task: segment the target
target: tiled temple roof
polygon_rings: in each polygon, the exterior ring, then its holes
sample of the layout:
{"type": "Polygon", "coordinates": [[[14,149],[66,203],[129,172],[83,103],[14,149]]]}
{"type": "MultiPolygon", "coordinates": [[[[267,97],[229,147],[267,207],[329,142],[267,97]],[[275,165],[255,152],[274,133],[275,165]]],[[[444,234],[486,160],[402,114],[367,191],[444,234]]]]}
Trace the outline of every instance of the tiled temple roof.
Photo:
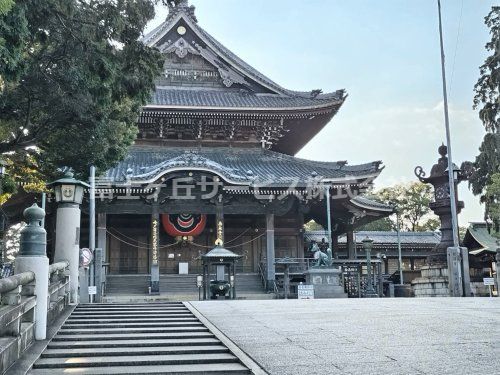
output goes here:
{"type": "Polygon", "coordinates": [[[248,185],[252,183],[267,184],[264,186],[287,186],[291,183],[298,183],[305,186],[313,178],[322,177],[324,182],[339,183],[349,183],[376,177],[382,170],[379,162],[375,162],[358,165],[348,165],[344,162],[322,162],[306,160],[260,148],[243,148],[205,147],[188,149],[181,147],[141,146],[137,145],[131,147],[126,158],[107,172],[107,177],[116,182],[123,181],[128,177],[133,181],[151,182],[163,174],[171,171],[182,170],[204,170],[215,173],[227,181],[236,184],[248,185]]]}
{"type": "MultiPolygon", "coordinates": [[[[433,247],[439,243],[441,238],[441,234],[434,232],[400,232],[401,245],[417,245],[429,247],[433,247]]],[[[397,246],[398,240],[397,232],[393,231],[360,231],[355,233],[355,241],[357,245],[362,246],[362,240],[368,237],[373,240],[374,246],[379,245],[384,245],[397,246]]],[[[346,235],[339,238],[339,244],[345,244],[347,241],[346,235]]]]}
{"type": "MultiPolygon", "coordinates": [[[[249,94],[241,93],[236,90],[224,90],[206,89],[199,92],[188,87],[174,85],[165,87],[158,86],[147,108],[151,106],[180,106],[246,108],[292,108],[296,109],[320,106],[325,107],[329,105],[333,110],[337,110],[346,97],[345,91],[341,90],[324,94],[319,90],[303,92],[285,89],[251,66],[232,52],[202,28],[200,27],[194,14],[194,7],[190,6],[186,2],[182,2],[176,6],[170,6],[169,14],[166,20],[142,38],[143,43],[149,46],[157,46],[161,39],[181,21],[200,39],[204,47],[196,47],[188,43],[184,47],[198,54],[197,48],[205,48],[210,51],[209,55],[214,54],[209,60],[218,68],[229,69],[234,73],[255,82],[264,88],[268,94],[267,96],[252,95],[251,88],[249,94]]],[[[196,90],[200,88],[196,86],[196,90]]]]}
{"type": "Polygon", "coordinates": [[[496,244],[496,239],[489,233],[487,223],[483,222],[475,222],[470,224],[464,238],[464,245],[469,249],[469,253],[473,255],[478,255],[482,253],[490,253],[495,254],[497,248],[500,248],[500,246],[496,244]]]}
{"type": "Polygon", "coordinates": [[[293,96],[274,94],[257,94],[235,90],[221,90],[201,89],[193,90],[168,87],[157,87],[150,102],[145,108],[150,108],[156,106],[183,107],[190,107],[235,108],[242,108],[255,110],[266,108],[273,108],[285,110],[291,110],[299,108],[311,109],[331,106],[336,101],[338,105],[342,104],[344,92],[338,91],[327,97],[319,97],[314,98],[305,96],[293,96]]]}

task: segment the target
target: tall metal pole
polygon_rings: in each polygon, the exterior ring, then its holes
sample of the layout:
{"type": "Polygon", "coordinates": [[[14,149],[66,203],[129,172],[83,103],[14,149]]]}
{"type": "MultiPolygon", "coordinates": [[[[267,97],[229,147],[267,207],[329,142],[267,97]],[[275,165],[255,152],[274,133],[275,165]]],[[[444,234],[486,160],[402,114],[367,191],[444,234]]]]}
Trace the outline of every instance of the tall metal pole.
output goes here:
{"type": "Polygon", "coordinates": [[[400,233],[400,225],[399,212],[397,211],[396,210],[397,228],[397,237],[398,249],[399,265],[400,285],[403,285],[403,279],[402,260],[401,244],[400,233]]]}
{"type": "MultiPolygon", "coordinates": [[[[46,212],[46,194],[44,191],[42,194],[41,203],[41,207],[44,212],[46,212]]],[[[45,215],[44,217],[41,221],[41,227],[44,228],[45,228],[45,215]]]]}
{"type": "MultiPolygon", "coordinates": [[[[91,165],[90,170],[90,175],[89,206],[89,248],[94,255],[95,247],[95,167],[91,165]]],[[[94,271],[94,262],[92,261],[90,265],[90,269],[89,286],[95,286],[94,271]]],[[[90,301],[91,303],[94,297],[90,296],[90,301]]]]}
{"type": "Polygon", "coordinates": [[[330,191],[330,186],[327,186],[325,191],[326,199],[327,219],[328,242],[328,243],[333,254],[334,249],[333,248],[332,239],[331,216],[331,212],[330,191]]]}
{"type": "Polygon", "coordinates": [[[442,29],[441,6],[441,1],[438,0],[439,27],[441,54],[442,79],[443,87],[444,110],[448,158],[448,173],[451,211],[452,225],[453,241],[455,249],[459,247],[459,239],[458,230],[457,213],[456,196],[453,172],[451,141],[449,124],[448,105],[446,81],[445,62],[444,46],[442,29]]]}

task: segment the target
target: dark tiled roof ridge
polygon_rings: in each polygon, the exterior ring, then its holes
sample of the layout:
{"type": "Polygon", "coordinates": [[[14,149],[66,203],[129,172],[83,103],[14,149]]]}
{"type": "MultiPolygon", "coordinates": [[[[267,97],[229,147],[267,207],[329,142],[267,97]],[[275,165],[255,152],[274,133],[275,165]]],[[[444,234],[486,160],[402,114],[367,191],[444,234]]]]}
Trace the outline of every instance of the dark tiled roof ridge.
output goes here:
{"type": "MultiPolygon", "coordinates": [[[[403,236],[424,236],[422,237],[429,236],[440,236],[438,232],[430,231],[420,232],[414,231],[416,232],[410,231],[400,231],[400,235],[403,236]]],[[[397,231],[368,231],[362,230],[360,231],[356,231],[355,233],[359,235],[366,234],[370,234],[382,236],[390,236],[397,235],[397,231]]]]}
{"type": "MultiPolygon", "coordinates": [[[[315,166],[324,168],[329,167],[339,170],[352,171],[352,170],[359,171],[366,170],[372,172],[378,171],[377,162],[366,163],[362,164],[350,165],[334,161],[334,162],[310,160],[289,155],[261,148],[262,147],[231,147],[229,148],[224,148],[224,152],[228,154],[249,153],[262,154],[262,156],[269,156],[274,158],[286,160],[309,166],[315,166]]],[[[215,152],[220,151],[222,147],[196,147],[170,146],[167,148],[170,150],[182,151],[186,153],[191,152],[215,152]]],[[[132,145],[129,151],[138,152],[156,152],[165,150],[165,146],[149,145],[132,145]]],[[[369,200],[365,198],[367,201],[374,202],[369,200]]],[[[376,202],[382,205],[382,203],[376,202]]]]}
{"type": "Polygon", "coordinates": [[[277,157],[289,160],[294,160],[295,162],[302,163],[307,165],[328,166],[332,166],[338,167],[338,169],[352,170],[353,169],[362,169],[364,168],[369,169],[378,170],[377,164],[380,164],[376,161],[367,163],[352,165],[342,162],[336,161],[332,162],[326,161],[321,161],[311,160],[285,154],[270,150],[260,149],[265,153],[271,154],[277,157]]]}
{"type": "Polygon", "coordinates": [[[268,110],[272,109],[281,110],[318,109],[331,110],[340,106],[343,102],[345,97],[341,95],[318,98],[298,96],[290,96],[283,94],[266,94],[268,95],[255,94],[238,90],[209,90],[205,89],[199,90],[189,88],[185,89],[179,86],[175,87],[171,86],[158,86],[152,94],[150,102],[146,107],[184,107],[215,108],[237,108],[247,110],[252,110],[263,109],[268,110]]]}

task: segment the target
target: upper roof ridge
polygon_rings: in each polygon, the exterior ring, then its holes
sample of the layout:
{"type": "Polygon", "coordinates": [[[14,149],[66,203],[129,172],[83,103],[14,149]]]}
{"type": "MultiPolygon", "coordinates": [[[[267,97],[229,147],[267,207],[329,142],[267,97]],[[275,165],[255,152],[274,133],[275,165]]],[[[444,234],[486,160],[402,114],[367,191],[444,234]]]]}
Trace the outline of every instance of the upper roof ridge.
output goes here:
{"type": "Polygon", "coordinates": [[[191,5],[190,7],[188,0],[169,0],[165,2],[168,7],[169,11],[167,18],[168,21],[168,19],[173,17],[179,13],[182,12],[189,16],[195,23],[197,23],[197,19],[195,15],[195,7],[191,5]]]}

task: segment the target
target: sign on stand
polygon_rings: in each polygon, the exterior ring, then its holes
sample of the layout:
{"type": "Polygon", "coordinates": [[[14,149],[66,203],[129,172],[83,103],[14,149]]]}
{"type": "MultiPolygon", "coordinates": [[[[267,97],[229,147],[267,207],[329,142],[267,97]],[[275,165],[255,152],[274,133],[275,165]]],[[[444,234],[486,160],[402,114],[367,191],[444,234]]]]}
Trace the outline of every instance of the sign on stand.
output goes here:
{"type": "Polygon", "coordinates": [[[483,283],[485,286],[489,286],[489,294],[491,298],[492,296],[492,286],[494,286],[495,285],[494,280],[494,278],[490,277],[486,278],[483,278],[483,283]]]}
{"type": "Polygon", "coordinates": [[[81,261],[82,265],[84,268],[88,268],[91,263],[93,259],[93,255],[92,251],[88,248],[82,248],[81,251],[81,261]]]}
{"type": "Polygon", "coordinates": [[[296,287],[298,287],[298,299],[314,299],[314,285],[300,284],[296,287]]]}
{"type": "Polygon", "coordinates": [[[494,286],[494,278],[490,277],[486,278],[483,278],[483,284],[486,286],[494,286]]]}
{"type": "Polygon", "coordinates": [[[97,290],[95,289],[97,289],[96,286],[90,286],[89,285],[88,290],[89,295],[96,295],[97,290]]]}

